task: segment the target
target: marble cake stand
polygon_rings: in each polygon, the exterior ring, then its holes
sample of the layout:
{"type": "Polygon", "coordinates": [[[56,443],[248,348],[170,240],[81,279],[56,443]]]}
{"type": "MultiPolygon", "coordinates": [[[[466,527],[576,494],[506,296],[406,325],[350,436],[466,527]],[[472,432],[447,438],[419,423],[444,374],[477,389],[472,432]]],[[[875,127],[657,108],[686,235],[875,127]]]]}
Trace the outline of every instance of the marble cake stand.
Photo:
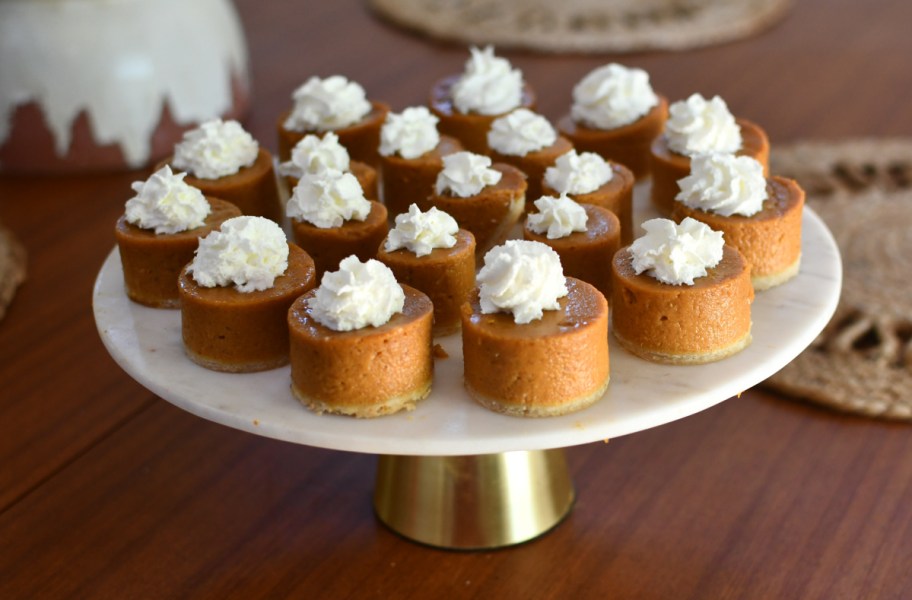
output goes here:
{"type": "Polygon", "coordinates": [[[133,378],[160,397],[193,414],[246,432],[316,447],[381,455],[374,501],[379,518],[407,538],[430,545],[452,548],[498,547],[523,542],[551,529],[571,509],[574,493],[561,448],[613,438],[671,422],[710,407],[753,386],[779,370],[812,342],[835,312],[841,285],[841,262],[836,244],[820,218],[806,208],[803,221],[802,264],[798,277],[779,287],[757,294],[753,309],[753,342],[745,351],[718,363],[679,367],[649,363],[629,354],[610,338],[611,383],[603,399],[584,411],[556,418],[526,419],[503,416],[484,409],[471,400],[462,386],[461,340],[459,334],[437,339],[449,358],[436,360],[433,393],[412,412],[369,420],[314,414],[300,406],[290,392],[289,367],[253,374],[230,374],[208,371],[187,360],[182,349],[179,311],[150,309],[128,301],[124,293],[119,255],[116,249],[106,258],[95,284],[93,301],[96,323],[103,342],[116,362],[133,378]]]}

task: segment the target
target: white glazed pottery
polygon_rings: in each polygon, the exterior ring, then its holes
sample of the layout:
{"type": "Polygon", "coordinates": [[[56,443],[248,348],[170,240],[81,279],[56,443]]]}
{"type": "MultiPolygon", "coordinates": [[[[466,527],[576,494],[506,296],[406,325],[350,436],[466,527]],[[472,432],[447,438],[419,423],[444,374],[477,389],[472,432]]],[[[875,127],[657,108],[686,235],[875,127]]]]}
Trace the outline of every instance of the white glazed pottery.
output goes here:
{"type": "Polygon", "coordinates": [[[213,116],[239,117],[248,107],[249,89],[247,49],[240,23],[231,0],[3,0],[0,4],[0,170],[8,172],[58,172],[142,167],[169,154],[185,130],[213,116]]]}

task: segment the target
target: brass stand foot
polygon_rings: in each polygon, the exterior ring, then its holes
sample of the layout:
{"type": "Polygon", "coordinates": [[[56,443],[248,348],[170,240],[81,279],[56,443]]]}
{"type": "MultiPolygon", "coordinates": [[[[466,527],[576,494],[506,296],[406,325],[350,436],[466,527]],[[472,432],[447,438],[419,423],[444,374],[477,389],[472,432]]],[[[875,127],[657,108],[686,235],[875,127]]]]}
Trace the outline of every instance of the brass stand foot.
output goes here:
{"type": "Polygon", "coordinates": [[[479,549],[503,547],[525,542],[541,535],[557,525],[570,511],[575,496],[563,449],[554,449],[471,456],[380,456],[374,499],[375,510],[379,519],[394,531],[416,542],[446,549],[479,549]]]}

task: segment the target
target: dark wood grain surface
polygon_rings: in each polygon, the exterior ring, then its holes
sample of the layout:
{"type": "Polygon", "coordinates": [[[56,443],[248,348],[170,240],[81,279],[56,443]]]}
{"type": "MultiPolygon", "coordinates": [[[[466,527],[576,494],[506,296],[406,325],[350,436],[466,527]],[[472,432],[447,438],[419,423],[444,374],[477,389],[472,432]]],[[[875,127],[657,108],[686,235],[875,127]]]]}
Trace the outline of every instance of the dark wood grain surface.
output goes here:
{"type": "MultiPolygon", "coordinates": [[[[20,237],[29,251],[29,277],[0,326],[0,598],[344,597],[385,598],[465,597],[496,598],[912,598],[912,436],[907,426],[841,415],[754,390],[690,418],[623,438],[567,450],[579,497],[569,518],[548,535],[525,545],[500,551],[461,553],[429,549],[403,540],[375,521],[370,502],[376,457],[297,446],[238,432],[191,416],[157,398],[125,375],[104,351],[89,310],[94,277],[113,244],[112,226],[140,172],[60,178],[0,177],[0,220],[20,237]]],[[[570,87],[589,70],[612,59],[649,69],[655,89],[675,100],[696,91],[724,96],[735,114],[762,123],[775,145],[803,138],[912,135],[911,4],[902,0],[799,0],[786,21],[745,41],[674,54],[655,53],[619,57],[545,56],[505,52],[539,91],[541,111],[554,120],[568,109],[570,87]]],[[[255,96],[248,126],[267,148],[275,149],[273,123],[295,87],[311,75],[346,74],[398,109],[423,102],[433,79],[462,70],[466,49],[432,42],[377,21],[360,2],[239,0],[238,5],[249,41],[255,96]]]]}

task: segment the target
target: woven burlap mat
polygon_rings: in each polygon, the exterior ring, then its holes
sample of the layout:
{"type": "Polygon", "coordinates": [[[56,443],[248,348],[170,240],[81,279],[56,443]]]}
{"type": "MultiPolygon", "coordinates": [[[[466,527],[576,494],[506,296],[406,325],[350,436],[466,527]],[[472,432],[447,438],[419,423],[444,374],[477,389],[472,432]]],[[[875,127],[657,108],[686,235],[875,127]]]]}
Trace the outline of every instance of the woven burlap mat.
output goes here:
{"type": "Polygon", "coordinates": [[[0,320],[5,316],[7,308],[11,302],[19,285],[24,281],[26,274],[26,254],[24,248],[11,232],[0,224],[0,320]]]}
{"type": "Polygon", "coordinates": [[[844,269],[844,286],[835,317],[810,348],[768,381],[766,385],[791,395],[841,410],[888,419],[912,421],[912,259],[912,140],[858,140],[841,142],[813,142],[773,147],[771,172],[796,178],[808,193],[808,203],[828,225],[840,247],[844,269]]]}
{"type": "Polygon", "coordinates": [[[429,0],[368,0],[375,12],[398,24],[438,39],[482,45],[486,44],[544,52],[574,52],[587,53],[685,49],[744,38],[770,25],[785,14],[792,0],[429,0]]]}

